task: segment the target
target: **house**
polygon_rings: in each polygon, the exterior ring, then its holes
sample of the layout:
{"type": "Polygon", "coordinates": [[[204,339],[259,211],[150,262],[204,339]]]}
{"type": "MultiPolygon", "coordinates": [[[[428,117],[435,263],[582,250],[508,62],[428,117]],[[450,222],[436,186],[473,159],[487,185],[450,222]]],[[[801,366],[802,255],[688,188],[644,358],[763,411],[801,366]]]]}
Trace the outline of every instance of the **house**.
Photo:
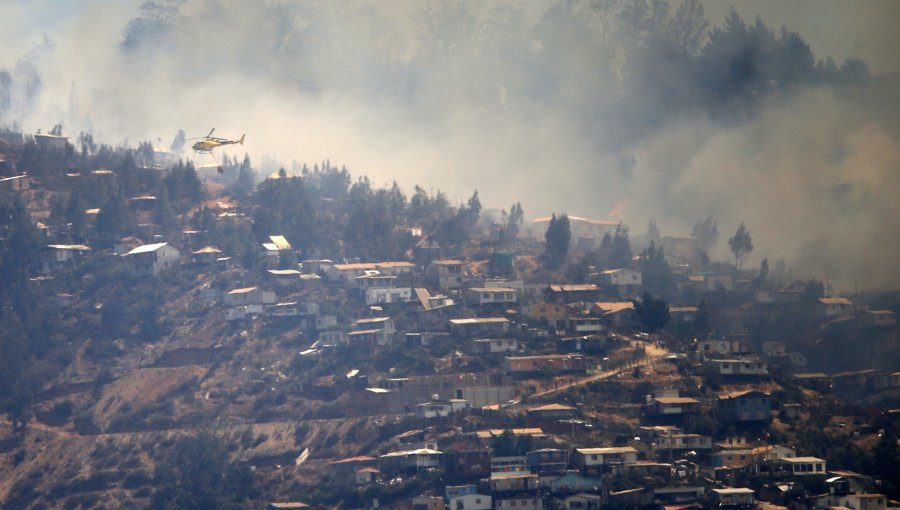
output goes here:
{"type": "Polygon", "coordinates": [[[824,297],[818,299],[815,306],[815,312],[818,317],[823,318],[834,318],[848,316],[852,314],[854,309],[852,302],[845,298],[824,297]]]}
{"type": "Polygon", "coordinates": [[[266,505],[266,510],[298,510],[300,509],[309,508],[308,504],[300,502],[271,502],[266,505]]]}
{"type": "Polygon", "coordinates": [[[410,450],[387,453],[379,457],[382,472],[391,471],[415,471],[421,469],[436,468],[440,466],[442,461],[443,453],[436,450],[421,448],[423,449],[410,450]]]}
{"type": "Polygon", "coordinates": [[[669,312],[672,322],[688,324],[693,323],[696,317],[699,308],[695,306],[669,306],[669,312]]]}
{"type": "Polygon", "coordinates": [[[543,302],[539,302],[523,306],[520,311],[522,315],[539,322],[554,325],[557,320],[561,320],[566,318],[569,312],[568,307],[564,304],[543,302]]]}
{"type": "Polygon", "coordinates": [[[530,473],[526,456],[492,456],[490,460],[490,470],[491,474],[498,473],[506,474],[511,473],[530,473]]]}
{"type": "Polygon", "coordinates": [[[365,273],[352,279],[354,287],[364,292],[365,290],[375,288],[394,288],[397,277],[393,275],[388,275],[382,274],[376,270],[372,270],[365,273]]]}
{"type": "Polygon", "coordinates": [[[710,491],[709,495],[710,499],[710,503],[713,508],[730,509],[750,509],[756,507],[756,501],[754,497],[754,490],[747,488],[717,488],[710,491]]]}
{"type": "MultiPolygon", "coordinates": [[[[398,288],[381,288],[367,288],[365,291],[366,306],[389,304],[404,304],[412,299],[413,289],[408,287],[398,288]]],[[[388,277],[393,279],[394,277],[388,277]]]]}
{"type": "Polygon", "coordinates": [[[527,452],[526,456],[528,468],[530,472],[540,475],[560,475],[565,472],[568,464],[568,456],[566,451],[560,449],[548,448],[527,452]]]}
{"type": "Polygon", "coordinates": [[[414,497],[407,501],[406,504],[401,507],[402,510],[445,510],[446,506],[444,501],[442,498],[431,496],[426,496],[422,496],[414,497]]]}
{"type": "Polygon", "coordinates": [[[594,302],[590,310],[590,314],[601,318],[604,324],[612,328],[619,330],[627,330],[634,329],[639,323],[635,310],[633,301],[618,301],[616,302],[594,302]]]}
{"type": "Polygon", "coordinates": [[[6,191],[7,192],[14,192],[28,190],[30,186],[30,179],[26,174],[16,176],[0,178],[0,192],[6,191]]]}
{"type": "Polygon", "coordinates": [[[559,404],[548,404],[528,409],[527,412],[527,416],[530,420],[537,421],[551,421],[569,419],[573,417],[577,410],[575,407],[559,404]]]}
{"type": "Polygon", "coordinates": [[[680,434],[662,435],[654,438],[650,446],[654,452],[670,452],[686,450],[691,451],[708,451],[712,449],[712,437],[696,434],[688,434],[678,433],[680,434]]]}
{"type": "Polygon", "coordinates": [[[429,264],[426,272],[428,283],[440,289],[448,290],[453,289],[459,289],[463,287],[465,282],[464,263],[462,260],[449,259],[447,260],[435,260],[429,264]]]}
{"type": "Polygon", "coordinates": [[[561,508],[568,510],[604,510],[606,498],[602,494],[584,493],[577,493],[563,499],[561,508]]]}
{"type": "Polygon", "coordinates": [[[275,300],[275,293],[270,291],[264,291],[258,287],[250,287],[246,288],[241,288],[232,290],[225,294],[224,299],[225,306],[234,307],[252,305],[274,304],[275,300]]]}
{"type": "Polygon", "coordinates": [[[473,318],[453,319],[449,320],[450,333],[460,337],[485,336],[501,336],[508,331],[510,322],[507,318],[501,317],[492,317],[488,318],[473,318]]]}
{"type": "Polygon", "coordinates": [[[791,457],[780,459],[782,469],[789,474],[795,476],[822,475],[826,475],[826,461],[815,457],[791,457]]]}
{"type": "Polygon", "coordinates": [[[192,256],[193,262],[203,265],[210,265],[215,264],[217,260],[223,256],[221,250],[212,246],[207,246],[192,252],[192,256]]]}
{"type": "Polygon", "coordinates": [[[421,419],[430,419],[449,416],[454,413],[460,413],[464,412],[470,408],[469,401],[462,399],[449,399],[447,400],[434,400],[430,402],[423,403],[416,405],[416,416],[421,419]]]}
{"type": "Polygon", "coordinates": [[[299,285],[301,272],[296,269],[268,269],[267,272],[269,280],[280,287],[291,288],[297,287],[299,285]]]}
{"type": "Polygon", "coordinates": [[[490,475],[490,452],[487,448],[481,447],[472,442],[462,442],[448,445],[445,449],[453,452],[453,456],[448,456],[448,461],[454,459],[456,464],[453,468],[458,475],[465,478],[483,478],[490,475]]]}
{"type": "Polygon", "coordinates": [[[599,284],[602,290],[606,295],[621,298],[636,298],[640,296],[643,290],[642,283],[642,276],[641,272],[629,269],[612,269],[599,272],[588,276],[589,281],[599,284]]]}
{"type": "Polygon", "coordinates": [[[518,495],[500,498],[495,498],[495,510],[544,510],[543,497],[539,495],[518,495]]]}
{"type": "Polygon", "coordinates": [[[754,390],[747,390],[719,395],[717,401],[717,412],[720,420],[731,422],[767,421],[771,419],[771,411],[772,403],[769,394],[754,390]]]}
{"type": "Polygon", "coordinates": [[[173,266],[179,262],[180,258],[180,251],[166,242],[149,244],[136,247],[123,255],[131,258],[134,262],[137,273],[147,275],[156,275],[162,270],[173,266]]]}
{"type": "Polygon", "coordinates": [[[519,341],[513,338],[500,338],[498,339],[477,339],[473,340],[474,346],[474,352],[478,354],[484,354],[507,353],[519,351],[519,341]]]}
{"type": "Polygon", "coordinates": [[[710,465],[715,468],[739,468],[751,465],[757,460],[754,457],[752,449],[748,448],[730,448],[713,453],[710,457],[710,465]]]}
{"type": "Polygon", "coordinates": [[[576,448],[571,455],[571,464],[585,476],[600,475],[611,471],[611,466],[615,464],[634,464],[637,460],[637,452],[634,447],[627,447],[576,448]]]}
{"type": "Polygon", "coordinates": [[[679,418],[689,414],[696,414],[699,410],[699,401],[693,398],[676,396],[660,396],[658,397],[652,397],[645,407],[644,412],[646,416],[656,418],[670,417],[675,417],[679,418]]]}
{"type": "Polygon", "coordinates": [[[68,143],[68,137],[54,134],[43,134],[37,133],[33,135],[36,145],[40,148],[45,150],[63,152],[67,149],[68,143]]]}
{"type": "Polygon", "coordinates": [[[738,354],[745,354],[753,352],[753,347],[740,339],[728,338],[723,339],[711,339],[703,340],[698,343],[698,352],[705,357],[709,357],[730,356],[738,354]]]}
{"type": "Polygon", "coordinates": [[[540,479],[538,475],[530,472],[492,472],[490,479],[490,487],[492,492],[534,491],[540,489],[540,479]]]}
{"type": "Polygon", "coordinates": [[[564,284],[560,285],[549,285],[545,291],[545,301],[553,303],[564,304],[582,302],[595,302],[599,301],[602,294],[600,287],[595,284],[564,284]]]}
{"type": "Polygon", "coordinates": [[[550,482],[550,492],[554,494],[590,491],[595,492],[600,492],[604,486],[603,481],[599,478],[589,478],[577,473],[573,471],[567,471],[566,473],[550,482]]]}
{"type": "Polygon", "coordinates": [[[885,510],[888,506],[888,498],[883,494],[857,493],[839,495],[825,494],[811,498],[813,504],[813,508],[817,509],[840,508],[844,508],[854,510],[885,510]]]}
{"type": "Polygon", "coordinates": [[[83,257],[83,255],[91,250],[90,246],[82,245],[66,245],[55,244],[51,245],[47,245],[42,262],[42,273],[47,274],[55,270],[65,269],[70,267],[83,257]]]}
{"type": "Polygon", "coordinates": [[[768,376],[768,369],[766,361],[743,359],[717,359],[715,360],[707,360],[704,364],[704,370],[709,368],[721,376],[726,377],[764,377],[768,376]]]}
{"type": "Polygon", "coordinates": [[[347,334],[348,340],[351,345],[384,346],[392,343],[396,331],[393,320],[388,317],[376,317],[374,318],[362,319],[355,321],[353,325],[354,331],[347,334]]]}
{"type": "Polygon", "coordinates": [[[820,372],[816,372],[812,373],[797,373],[792,376],[801,386],[821,392],[829,392],[832,388],[832,379],[827,375],[820,372]]]}
{"type": "Polygon", "coordinates": [[[380,470],[376,468],[370,467],[364,467],[356,470],[355,475],[355,481],[356,485],[365,485],[370,484],[376,482],[380,474],[380,470]]]}
{"type": "Polygon", "coordinates": [[[451,510],[492,510],[492,496],[477,494],[477,485],[463,485],[461,486],[445,486],[445,495],[448,505],[451,510]]]}
{"type": "Polygon", "coordinates": [[[575,317],[568,317],[566,320],[566,329],[570,332],[576,335],[587,335],[601,332],[604,329],[599,318],[587,316],[577,316],[575,317]]]}
{"type": "Polygon", "coordinates": [[[895,312],[888,310],[866,310],[861,317],[861,324],[865,327],[891,327],[896,325],[896,316],[895,312]]]}
{"type": "Polygon", "coordinates": [[[485,306],[496,305],[504,307],[514,305],[517,301],[518,292],[514,289],[506,287],[480,287],[476,288],[471,288],[467,290],[464,296],[465,302],[471,306],[485,306]]]}
{"type": "Polygon", "coordinates": [[[377,459],[369,456],[356,456],[333,461],[328,463],[328,478],[332,483],[345,484],[356,483],[356,472],[361,469],[366,468],[374,468],[378,463],[377,459]]]}
{"type": "Polygon", "coordinates": [[[539,373],[549,374],[571,372],[584,372],[587,368],[587,363],[585,358],[579,355],[563,354],[558,355],[531,356],[517,357],[509,357],[505,358],[505,372],[508,374],[520,374],[525,375],[539,373]]]}

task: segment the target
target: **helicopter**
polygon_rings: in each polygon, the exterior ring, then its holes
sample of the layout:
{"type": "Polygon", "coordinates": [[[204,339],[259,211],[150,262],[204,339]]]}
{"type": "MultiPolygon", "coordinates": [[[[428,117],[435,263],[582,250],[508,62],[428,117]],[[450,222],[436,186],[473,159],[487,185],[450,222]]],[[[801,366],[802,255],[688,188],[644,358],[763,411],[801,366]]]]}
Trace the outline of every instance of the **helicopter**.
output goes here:
{"type": "Polygon", "coordinates": [[[213,137],[212,135],[216,128],[214,128],[204,137],[200,137],[201,139],[192,146],[193,150],[199,153],[206,154],[211,154],[213,149],[224,145],[237,144],[243,145],[245,134],[241,136],[241,138],[237,140],[230,140],[225,138],[213,137]]]}

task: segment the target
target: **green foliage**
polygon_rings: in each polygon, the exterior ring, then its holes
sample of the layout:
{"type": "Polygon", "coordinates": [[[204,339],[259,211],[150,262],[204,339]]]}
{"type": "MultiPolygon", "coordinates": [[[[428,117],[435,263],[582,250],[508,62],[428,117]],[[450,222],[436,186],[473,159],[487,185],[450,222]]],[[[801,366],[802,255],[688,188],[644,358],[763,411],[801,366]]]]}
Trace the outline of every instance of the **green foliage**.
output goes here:
{"type": "Polygon", "coordinates": [[[248,501],[253,495],[252,476],[246,467],[229,466],[227,449],[220,439],[208,433],[202,433],[196,436],[181,439],[171,451],[168,459],[158,464],[153,478],[156,486],[150,505],[150,509],[192,509],[196,508],[219,509],[231,509],[246,508],[248,501]]]}
{"type": "Polygon", "coordinates": [[[692,237],[696,239],[700,250],[704,255],[708,254],[709,250],[713,247],[718,239],[719,234],[716,222],[712,218],[712,214],[704,220],[697,220],[692,230],[692,237]]]}
{"type": "Polygon", "coordinates": [[[662,298],[654,298],[649,292],[645,291],[641,300],[633,300],[636,314],[643,328],[650,333],[655,332],[665,327],[669,320],[669,307],[666,301],[662,298]]]}
{"type": "Polygon", "coordinates": [[[672,276],[671,270],[665,259],[665,255],[662,246],[657,250],[652,240],[650,244],[640,255],[639,268],[642,274],[642,279],[644,287],[650,292],[658,294],[670,294],[674,289],[674,282],[672,276]]]}
{"type": "Polygon", "coordinates": [[[568,216],[564,213],[557,217],[554,213],[551,217],[545,236],[544,250],[541,258],[545,267],[551,270],[558,269],[565,261],[568,254],[569,246],[571,239],[571,226],[568,216]]]}
{"type": "Polygon", "coordinates": [[[729,246],[735,257],[736,266],[740,269],[744,259],[753,249],[752,239],[749,230],[747,230],[743,222],[742,222],[733,237],[729,238],[729,246]]]}

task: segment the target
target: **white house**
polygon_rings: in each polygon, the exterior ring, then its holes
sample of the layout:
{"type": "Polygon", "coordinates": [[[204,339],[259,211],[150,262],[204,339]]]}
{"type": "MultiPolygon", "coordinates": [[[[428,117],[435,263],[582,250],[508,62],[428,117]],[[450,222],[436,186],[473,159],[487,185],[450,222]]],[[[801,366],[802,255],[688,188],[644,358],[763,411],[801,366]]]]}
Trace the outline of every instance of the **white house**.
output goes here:
{"type": "Polygon", "coordinates": [[[827,473],[826,468],[826,461],[815,457],[791,457],[789,458],[782,458],[780,462],[785,471],[795,476],[818,475],[823,475],[827,473]]]}
{"type": "Polygon", "coordinates": [[[497,339],[473,339],[475,352],[479,354],[488,354],[514,352],[518,351],[519,346],[518,341],[514,338],[501,338],[497,339]]]}
{"type": "Polygon", "coordinates": [[[454,289],[463,288],[465,280],[464,269],[465,262],[458,260],[438,260],[432,262],[428,267],[427,272],[429,283],[441,289],[454,289]]]}
{"type": "Polygon", "coordinates": [[[596,281],[603,289],[606,293],[620,297],[638,297],[642,291],[642,276],[641,272],[629,269],[613,269],[606,270],[591,276],[591,280],[596,281]]]}
{"type": "Polygon", "coordinates": [[[462,399],[450,399],[448,400],[436,400],[429,402],[418,404],[416,407],[416,413],[418,418],[426,419],[446,417],[454,413],[458,413],[463,412],[470,408],[469,401],[462,399]]]}
{"type": "Polygon", "coordinates": [[[394,288],[386,287],[384,288],[377,287],[366,289],[366,305],[369,306],[379,304],[404,304],[412,298],[412,288],[407,287],[399,288],[394,288]]]}
{"type": "Polygon", "coordinates": [[[55,245],[48,245],[42,263],[42,272],[48,273],[55,269],[67,266],[73,263],[80,258],[87,252],[91,250],[90,246],[82,245],[55,245]]]}
{"type": "Polygon", "coordinates": [[[707,360],[705,366],[712,366],[717,373],[723,376],[751,376],[760,377],[768,375],[767,363],[765,361],[753,360],[731,359],[726,359],[722,360],[707,360]]]}
{"type": "Polygon", "coordinates": [[[241,306],[258,304],[261,305],[275,303],[275,296],[274,292],[268,291],[264,291],[257,287],[249,287],[247,288],[241,288],[232,290],[225,294],[224,301],[226,306],[234,307],[241,306]]]}
{"type": "Polygon", "coordinates": [[[599,474],[608,471],[613,464],[634,464],[637,460],[637,452],[634,447],[627,447],[576,448],[571,457],[573,466],[579,469],[584,476],[599,474]]]}
{"type": "Polygon", "coordinates": [[[467,485],[463,486],[446,486],[445,493],[448,503],[449,510],[491,510],[492,506],[492,497],[488,495],[477,494],[477,485],[467,485]]]}
{"type": "Polygon", "coordinates": [[[139,246],[124,254],[134,260],[137,271],[142,274],[156,275],[163,269],[173,266],[178,263],[181,255],[179,250],[165,242],[139,246]]]}
{"type": "Polygon", "coordinates": [[[479,306],[492,305],[514,305],[517,301],[517,290],[507,287],[482,287],[478,288],[469,288],[465,295],[466,304],[479,306]]]}

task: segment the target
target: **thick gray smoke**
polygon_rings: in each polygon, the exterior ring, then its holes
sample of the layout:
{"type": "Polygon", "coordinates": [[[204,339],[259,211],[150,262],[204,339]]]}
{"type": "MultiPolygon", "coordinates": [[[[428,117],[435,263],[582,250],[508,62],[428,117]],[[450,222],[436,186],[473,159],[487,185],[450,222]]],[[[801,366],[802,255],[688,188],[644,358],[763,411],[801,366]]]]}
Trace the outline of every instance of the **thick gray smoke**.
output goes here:
{"type": "Polygon", "coordinates": [[[91,130],[97,140],[115,144],[150,140],[166,147],[178,128],[198,137],[214,126],[222,137],[247,134],[247,145],[229,153],[249,152],[254,161],[313,162],[328,159],[382,184],[395,180],[408,190],[416,183],[445,191],[459,202],[476,188],[488,205],[506,206],[519,199],[535,215],[553,210],[626,221],[636,233],[653,217],[665,232],[686,232],[697,218],[713,214],[725,239],[744,220],[754,237],[754,258],[783,256],[794,268],[794,275],[860,281],[869,286],[900,285],[895,262],[898,243],[898,150],[894,131],[848,99],[865,70],[858,61],[817,63],[803,41],[789,33],[768,33],[758,24],[735,28],[733,17],[715,38],[695,2],[590,1],[500,2],[317,2],[198,0],[109,5],[105,2],[84,2],[63,7],[47,2],[13,7],[1,26],[7,48],[0,66],[8,71],[8,105],[0,92],[0,124],[18,123],[27,132],[62,122],[68,135],[91,130]],[[704,51],[714,39],[720,52],[704,51]]]}

